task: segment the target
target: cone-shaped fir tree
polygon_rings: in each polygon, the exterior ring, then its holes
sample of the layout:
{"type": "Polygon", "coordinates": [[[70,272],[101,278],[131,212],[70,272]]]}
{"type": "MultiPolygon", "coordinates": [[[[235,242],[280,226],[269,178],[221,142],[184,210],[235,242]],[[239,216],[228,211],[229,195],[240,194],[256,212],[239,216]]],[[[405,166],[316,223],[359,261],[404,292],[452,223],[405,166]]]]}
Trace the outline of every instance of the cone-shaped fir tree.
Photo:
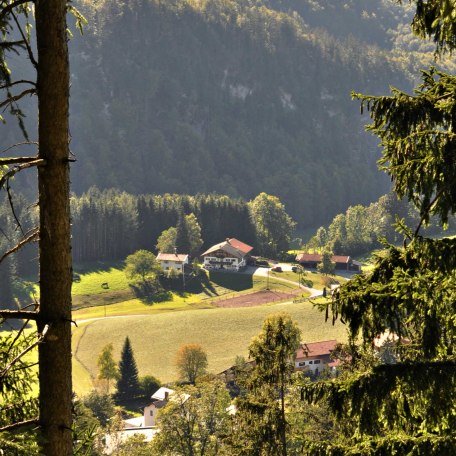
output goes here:
{"type": "Polygon", "coordinates": [[[121,354],[121,358],[119,364],[119,378],[117,382],[117,389],[116,398],[118,402],[124,402],[135,398],[140,393],[139,390],[138,371],[131,344],[129,337],[127,336],[124,343],[121,354]]]}

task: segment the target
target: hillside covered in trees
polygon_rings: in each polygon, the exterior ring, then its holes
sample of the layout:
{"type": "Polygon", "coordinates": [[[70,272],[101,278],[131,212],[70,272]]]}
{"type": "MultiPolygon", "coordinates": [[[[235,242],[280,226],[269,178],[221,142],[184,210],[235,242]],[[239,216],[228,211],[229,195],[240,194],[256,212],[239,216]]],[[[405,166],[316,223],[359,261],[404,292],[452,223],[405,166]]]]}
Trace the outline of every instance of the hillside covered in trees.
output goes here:
{"type": "MultiPolygon", "coordinates": [[[[163,194],[167,192],[191,194],[214,192],[249,199],[263,191],[279,196],[301,228],[318,226],[353,204],[368,204],[388,190],[389,184],[377,169],[378,152],[375,139],[363,131],[364,118],[359,116],[359,106],[350,99],[350,90],[376,94],[384,93],[389,84],[408,89],[410,60],[402,50],[410,44],[398,43],[397,32],[409,19],[406,9],[390,1],[362,2],[271,0],[160,0],[95,1],[80,0],[78,5],[89,21],[82,37],[76,31],[70,43],[72,76],[71,149],[78,159],[72,170],[72,188],[79,195],[95,184],[100,188],[116,188],[133,193],[163,194]]],[[[4,144],[15,142],[10,136],[4,144]]]]}

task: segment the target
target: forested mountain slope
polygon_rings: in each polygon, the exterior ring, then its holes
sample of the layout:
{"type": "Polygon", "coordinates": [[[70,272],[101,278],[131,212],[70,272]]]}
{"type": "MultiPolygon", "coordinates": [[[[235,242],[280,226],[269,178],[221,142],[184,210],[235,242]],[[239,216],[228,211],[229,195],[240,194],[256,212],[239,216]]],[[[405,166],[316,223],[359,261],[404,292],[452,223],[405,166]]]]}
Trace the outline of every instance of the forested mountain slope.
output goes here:
{"type": "MultiPolygon", "coordinates": [[[[363,131],[365,120],[359,114],[358,105],[350,100],[350,90],[381,94],[387,90],[387,82],[400,87],[409,86],[403,72],[385,50],[358,41],[341,33],[335,38],[323,29],[310,28],[298,12],[292,12],[295,2],[228,0],[191,1],[187,0],[118,0],[82,3],[82,9],[90,22],[83,37],[75,36],[71,43],[72,56],[72,149],[79,161],[73,168],[73,189],[78,193],[95,184],[101,188],[114,187],[134,193],[179,193],[216,192],[249,198],[263,191],[278,195],[301,226],[315,226],[354,203],[369,203],[387,190],[388,182],[377,170],[375,162],[377,156],[376,141],[363,131]]],[[[317,25],[316,18],[302,7],[300,11],[317,25]]]]}

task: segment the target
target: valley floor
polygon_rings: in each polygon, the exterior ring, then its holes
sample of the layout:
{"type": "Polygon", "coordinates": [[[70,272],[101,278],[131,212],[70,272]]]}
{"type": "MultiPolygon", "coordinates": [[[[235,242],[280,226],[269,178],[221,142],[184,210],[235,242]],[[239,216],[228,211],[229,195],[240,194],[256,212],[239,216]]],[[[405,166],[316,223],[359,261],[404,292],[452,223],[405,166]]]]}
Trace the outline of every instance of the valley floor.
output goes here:
{"type": "Polygon", "coordinates": [[[210,273],[202,286],[189,283],[189,292],[169,292],[156,302],[146,301],[136,298],[130,289],[120,266],[99,265],[97,269],[91,268],[79,274],[74,289],[75,308],[73,316],[79,326],[73,330],[73,367],[74,387],[77,394],[84,395],[97,385],[97,359],[103,347],[111,342],[114,347],[114,358],[119,359],[122,345],[126,336],[130,336],[140,375],[154,375],[163,382],[177,381],[174,359],[179,346],[186,343],[197,343],[202,345],[208,356],[208,371],[216,374],[233,364],[236,355],[246,355],[251,338],[259,332],[264,318],[272,313],[284,311],[289,313],[297,322],[302,332],[302,340],[308,342],[329,339],[345,340],[344,325],[325,323],[324,315],[310,303],[299,298],[321,294],[322,279],[319,274],[307,274],[316,288],[298,287],[298,275],[285,265],[283,273],[269,272],[263,268],[242,273],[210,273]],[[109,288],[102,288],[103,283],[108,283],[109,288]]]}

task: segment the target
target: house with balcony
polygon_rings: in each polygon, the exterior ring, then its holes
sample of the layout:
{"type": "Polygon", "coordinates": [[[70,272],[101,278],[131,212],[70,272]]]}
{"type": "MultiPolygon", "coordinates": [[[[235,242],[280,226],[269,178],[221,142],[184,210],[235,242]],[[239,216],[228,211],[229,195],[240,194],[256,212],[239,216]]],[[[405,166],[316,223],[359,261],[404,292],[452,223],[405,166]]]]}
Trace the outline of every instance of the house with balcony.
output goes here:
{"type": "Polygon", "coordinates": [[[215,270],[238,271],[247,265],[247,263],[250,257],[250,253],[254,248],[234,238],[227,238],[225,241],[215,245],[210,248],[202,254],[203,263],[203,267],[208,270],[215,270]]]}

